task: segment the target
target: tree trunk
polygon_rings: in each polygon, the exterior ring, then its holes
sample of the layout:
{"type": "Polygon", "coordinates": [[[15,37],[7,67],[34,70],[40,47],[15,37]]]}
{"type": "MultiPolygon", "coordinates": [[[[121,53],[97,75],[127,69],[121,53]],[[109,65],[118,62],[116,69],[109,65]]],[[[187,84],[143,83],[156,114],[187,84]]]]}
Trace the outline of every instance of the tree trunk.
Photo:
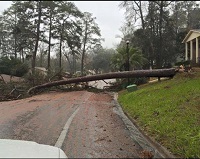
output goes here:
{"type": "Polygon", "coordinates": [[[62,52],[61,48],[62,50],[62,32],[60,36],[60,40],[59,53],[59,69],[61,69],[61,62],[62,52]]]}
{"type": "Polygon", "coordinates": [[[86,25],[84,39],[84,43],[82,55],[81,64],[81,76],[83,76],[83,71],[84,63],[85,51],[87,50],[85,50],[87,39],[87,33],[88,27],[88,23],[86,20],[86,25]]]}
{"type": "Polygon", "coordinates": [[[150,31],[149,44],[150,44],[149,48],[150,46],[149,51],[149,59],[150,63],[149,61],[150,69],[154,68],[153,67],[153,61],[155,58],[155,50],[154,45],[155,47],[154,43],[155,45],[155,31],[156,33],[155,26],[155,21],[154,16],[155,16],[154,12],[155,10],[155,6],[154,2],[149,2],[150,4],[150,14],[149,12],[150,16],[150,31]]]}
{"type": "Polygon", "coordinates": [[[39,40],[40,30],[41,16],[41,1],[38,1],[38,7],[39,11],[38,16],[38,20],[37,29],[36,42],[33,54],[32,65],[32,72],[34,75],[35,71],[35,65],[36,55],[38,47],[39,40]]]}
{"type": "Polygon", "coordinates": [[[76,62],[74,50],[72,50],[73,62],[73,74],[76,73],[76,62]]]}
{"type": "Polygon", "coordinates": [[[35,91],[43,88],[48,88],[54,86],[69,84],[73,83],[84,82],[99,80],[109,79],[118,78],[125,78],[142,77],[173,77],[175,74],[176,73],[174,68],[170,68],[172,69],[164,69],[146,70],[126,71],[122,72],[117,72],[102,74],[87,76],[75,78],[73,78],[66,80],[55,81],[53,82],[47,83],[33,87],[28,90],[28,94],[29,94],[35,91]]]}
{"type": "Polygon", "coordinates": [[[145,29],[145,23],[142,9],[142,2],[140,1],[132,1],[135,2],[136,6],[137,5],[139,12],[142,26],[143,32],[145,29]]]}
{"type": "Polygon", "coordinates": [[[16,42],[17,38],[16,37],[16,33],[14,33],[14,43],[15,47],[14,45],[14,50],[15,54],[14,52],[15,56],[15,59],[17,59],[17,48],[16,44],[17,46],[16,42]]]}
{"type": "Polygon", "coordinates": [[[71,64],[70,60],[68,55],[65,54],[65,56],[69,64],[70,70],[70,74],[73,74],[73,66],[72,65],[74,64],[71,64]]]}
{"type": "Polygon", "coordinates": [[[162,66],[162,59],[163,47],[163,43],[162,30],[163,26],[162,28],[163,20],[163,6],[164,4],[163,3],[165,2],[161,1],[160,2],[160,10],[159,25],[159,51],[157,55],[157,67],[159,70],[162,66]]]}
{"type": "Polygon", "coordinates": [[[59,67],[61,71],[61,66],[62,52],[62,46],[63,34],[62,36],[64,27],[64,23],[63,21],[62,28],[60,38],[60,42],[59,55],[59,67]]]}
{"type": "Polygon", "coordinates": [[[16,9],[15,12],[15,22],[14,35],[14,51],[15,59],[17,59],[17,40],[16,33],[17,35],[16,26],[16,9]]]}
{"type": "Polygon", "coordinates": [[[42,67],[43,59],[43,48],[40,53],[40,67],[42,67]]]}
{"type": "Polygon", "coordinates": [[[50,22],[49,26],[50,24],[49,33],[49,37],[48,46],[49,44],[48,49],[48,64],[47,69],[48,67],[48,73],[50,70],[50,56],[51,42],[51,37],[52,23],[52,12],[50,9],[50,22]]]}
{"type": "Polygon", "coordinates": [[[22,57],[22,61],[24,64],[24,56],[23,47],[21,51],[22,57]]]}

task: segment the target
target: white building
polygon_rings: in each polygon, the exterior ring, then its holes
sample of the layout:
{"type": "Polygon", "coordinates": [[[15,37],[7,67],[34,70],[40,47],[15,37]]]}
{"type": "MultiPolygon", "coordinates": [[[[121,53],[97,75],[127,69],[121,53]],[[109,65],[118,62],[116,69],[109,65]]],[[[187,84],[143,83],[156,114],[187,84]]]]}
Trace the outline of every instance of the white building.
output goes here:
{"type": "Polygon", "coordinates": [[[192,29],[194,30],[190,30],[182,42],[183,43],[185,43],[185,60],[190,60],[191,62],[191,64],[200,64],[200,29],[192,29]]]}

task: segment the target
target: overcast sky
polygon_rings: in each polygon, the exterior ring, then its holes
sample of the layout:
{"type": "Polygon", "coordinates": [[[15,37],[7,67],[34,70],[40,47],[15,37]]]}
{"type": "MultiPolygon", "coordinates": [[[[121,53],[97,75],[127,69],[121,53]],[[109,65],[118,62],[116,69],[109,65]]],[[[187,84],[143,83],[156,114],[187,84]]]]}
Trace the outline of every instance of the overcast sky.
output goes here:
{"type": "MultiPolygon", "coordinates": [[[[117,44],[120,42],[120,38],[116,38],[115,36],[117,35],[121,35],[120,28],[123,24],[125,18],[124,17],[124,10],[120,9],[118,6],[120,2],[121,1],[73,1],[78,8],[83,12],[88,12],[92,13],[95,18],[96,16],[96,22],[99,26],[101,31],[102,36],[105,40],[106,41],[102,43],[103,47],[112,48],[117,44]]],[[[0,1],[0,12],[1,14],[3,10],[8,8],[11,5],[12,1],[0,1]]]]}

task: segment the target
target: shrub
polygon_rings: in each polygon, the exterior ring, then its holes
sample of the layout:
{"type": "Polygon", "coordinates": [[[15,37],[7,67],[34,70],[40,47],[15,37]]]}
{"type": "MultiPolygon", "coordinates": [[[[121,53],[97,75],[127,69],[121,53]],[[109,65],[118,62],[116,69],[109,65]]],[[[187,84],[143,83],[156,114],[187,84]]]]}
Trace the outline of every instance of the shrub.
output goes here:
{"type": "Polygon", "coordinates": [[[183,61],[177,62],[176,61],[175,66],[185,65],[183,66],[190,65],[190,60],[186,60],[188,61],[183,61]]]}
{"type": "Polygon", "coordinates": [[[21,77],[27,73],[29,69],[28,66],[28,64],[27,63],[23,63],[19,65],[18,66],[15,71],[15,76],[21,77]]]}
{"type": "Polygon", "coordinates": [[[1,57],[0,60],[0,73],[4,74],[17,76],[21,77],[22,76],[28,72],[28,65],[26,63],[22,63],[19,59],[15,59],[14,57],[7,58],[9,57],[1,57]]]}

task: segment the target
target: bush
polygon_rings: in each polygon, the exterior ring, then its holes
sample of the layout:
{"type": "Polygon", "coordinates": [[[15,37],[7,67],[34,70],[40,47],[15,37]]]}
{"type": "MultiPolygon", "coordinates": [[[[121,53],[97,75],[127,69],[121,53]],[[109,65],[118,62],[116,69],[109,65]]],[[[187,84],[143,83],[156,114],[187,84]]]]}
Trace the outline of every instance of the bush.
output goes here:
{"type": "Polygon", "coordinates": [[[172,64],[170,63],[164,63],[162,67],[163,68],[171,68],[172,66],[172,64]]]}
{"type": "Polygon", "coordinates": [[[148,78],[143,77],[139,77],[137,78],[131,78],[131,80],[130,80],[132,84],[134,84],[139,85],[144,84],[148,82],[148,78]]]}
{"type": "Polygon", "coordinates": [[[137,86],[144,84],[148,82],[148,78],[144,77],[139,77],[137,78],[129,78],[129,84],[128,83],[128,79],[127,78],[122,80],[119,82],[117,83],[121,83],[122,87],[122,89],[124,89],[129,85],[134,84],[139,85],[137,86]]]}
{"type": "Polygon", "coordinates": [[[26,63],[25,63],[18,65],[18,66],[15,71],[15,76],[21,77],[27,73],[29,69],[28,66],[28,64],[26,63]]]}
{"type": "Polygon", "coordinates": [[[185,65],[184,66],[190,65],[190,60],[186,60],[188,61],[183,61],[177,62],[176,61],[175,66],[185,65]]]}
{"type": "Polygon", "coordinates": [[[0,58],[0,73],[5,74],[6,74],[10,75],[11,73],[12,64],[10,59],[7,57],[4,57],[0,58]]]}
{"type": "Polygon", "coordinates": [[[27,73],[28,71],[28,65],[26,63],[22,63],[19,59],[15,59],[14,57],[9,58],[7,57],[1,57],[0,60],[0,73],[4,74],[17,76],[20,77],[27,73]]]}

